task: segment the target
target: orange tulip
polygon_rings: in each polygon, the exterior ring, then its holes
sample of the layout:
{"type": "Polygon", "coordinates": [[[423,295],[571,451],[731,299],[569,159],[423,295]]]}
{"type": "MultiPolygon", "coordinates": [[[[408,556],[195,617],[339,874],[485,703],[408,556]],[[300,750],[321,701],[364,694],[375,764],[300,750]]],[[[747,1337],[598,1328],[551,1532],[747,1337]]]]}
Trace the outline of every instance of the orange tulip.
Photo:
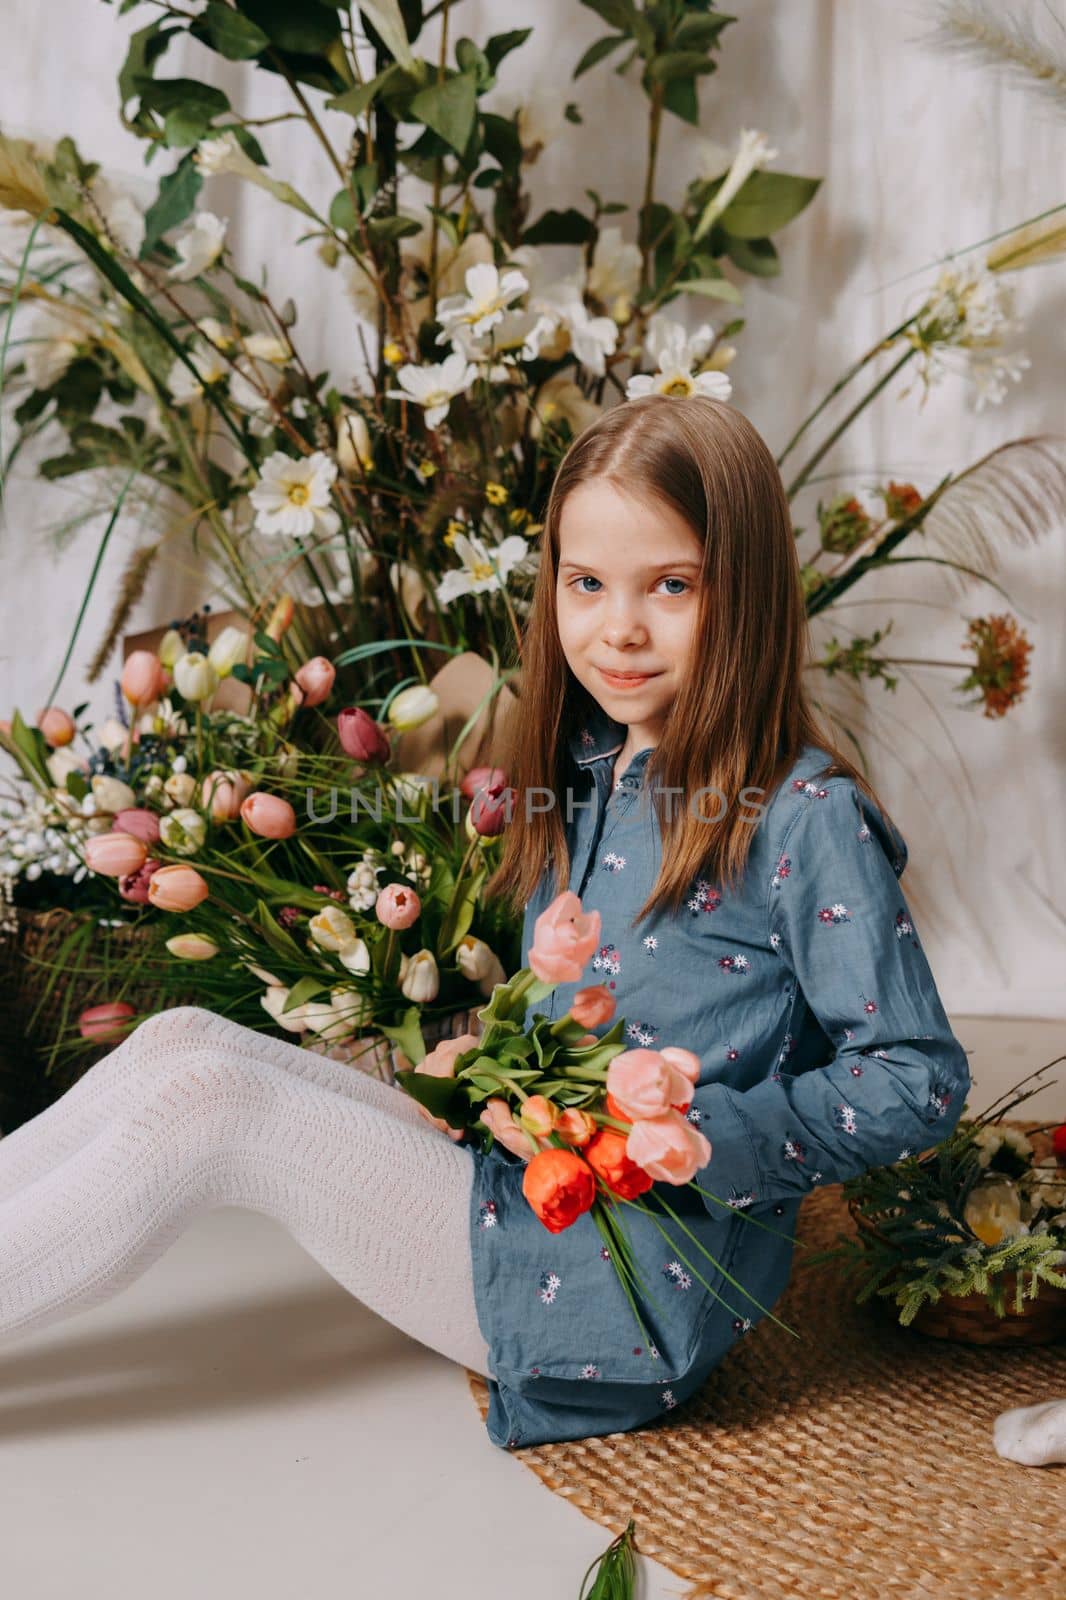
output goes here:
{"type": "Polygon", "coordinates": [[[83,1038],[92,1038],[104,1042],[120,1039],[129,1031],[121,1025],[138,1014],[133,1006],[122,1001],[101,1004],[84,1009],[78,1017],[78,1031],[83,1038]]]}
{"type": "Polygon", "coordinates": [[[280,797],[257,791],[247,796],[240,805],[240,815],[252,832],[262,837],[278,840],[289,837],[295,833],[297,825],[295,812],[290,803],[280,797]]]}
{"type": "Polygon", "coordinates": [[[572,1225],[580,1215],[590,1209],[596,1198],[595,1175],[587,1163],[573,1151],[556,1148],[544,1149],[532,1157],[525,1169],[522,1182],[523,1193],[531,1208],[548,1231],[557,1233],[572,1225]]]}
{"type": "Polygon", "coordinates": [[[123,878],[135,873],[145,864],[148,852],[144,842],[132,834],[121,831],[113,831],[103,834],[94,835],[85,840],[84,851],[85,861],[91,872],[104,876],[123,878]]]}
{"type": "Polygon", "coordinates": [[[185,865],[171,864],[161,868],[154,873],[148,886],[148,897],[151,904],[166,911],[189,911],[208,897],[209,889],[205,879],[193,868],[185,865]]]}
{"type": "Polygon", "coordinates": [[[58,707],[50,706],[40,711],[37,718],[37,726],[43,734],[47,743],[54,748],[69,745],[73,740],[76,730],[74,722],[67,712],[58,707]]]}
{"type": "Polygon", "coordinates": [[[633,1199],[650,1188],[653,1181],[650,1175],[626,1155],[627,1135],[608,1127],[601,1127],[583,1151],[586,1162],[607,1187],[622,1198],[633,1199]]]}

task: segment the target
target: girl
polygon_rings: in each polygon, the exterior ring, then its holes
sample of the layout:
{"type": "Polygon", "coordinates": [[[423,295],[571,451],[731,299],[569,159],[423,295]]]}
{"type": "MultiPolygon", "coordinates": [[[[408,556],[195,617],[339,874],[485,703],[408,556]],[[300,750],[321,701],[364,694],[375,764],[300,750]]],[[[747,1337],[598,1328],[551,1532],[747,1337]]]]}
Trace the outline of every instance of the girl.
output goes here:
{"type": "MultiPolygon", "coordinates": [[[[672,1188],[668,1199],[720,1266],[712,1272],[684,1232],[629,1209],[624,1215],[641,1279],[654,1287],[645,1345],[591,1217],[552,1236],[522,1197],[523,1158],[497,1140],[487,1157],[436,1130],[400,1088],[192,1007],[152,1017],[44,1112],[0,1142],[0,1336],[23,1334],[104,1300],[138,1277],[202,1210],[228,1203],[273,1215],[350,1292],[411,1336],[489,1379],[489,1438],[509,1449],[649,1424],[687,1398],[786,1286],[798,1205],[809,1190],[940,1142],[959,1120],[969,1080],[965,1053],[951,1031],[899,884],[907,848],[864,780],[815,723],[803,684],[807,628],[795,544],[781,479],[762,437],[732,406],[697,395],[632,400],[603,415],[573,443],[552,487],[523,655],[523,695],[505,764],[520,799],[490,891],[524,907],[523,956],[539,914],[565,886],[602,915],[602,945],[581,985],[606,984],[635,1046],[682,1045],[702,1058],[690,1115],[713,1145],[699,1180],[718,1200],[672,1188]]],[[[577,985],[559,986],[550,1013],[565,1013],[577,985]]]]}

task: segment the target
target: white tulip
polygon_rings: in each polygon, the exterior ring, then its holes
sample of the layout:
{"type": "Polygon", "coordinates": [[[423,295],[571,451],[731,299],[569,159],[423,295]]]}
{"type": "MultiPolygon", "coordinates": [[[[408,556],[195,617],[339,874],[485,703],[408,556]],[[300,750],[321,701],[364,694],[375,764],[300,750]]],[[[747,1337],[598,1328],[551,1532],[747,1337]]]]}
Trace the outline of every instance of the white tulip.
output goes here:
{"type": "Polygon", "coordinates": [[[165,633],[160,643],[157,653],[160,662],[171,671],[178,659],[187,653],[187,647],[180,633],[175,628],[170,628],[165,633]]]}
{"type": "Polygon", "coordinates": [[[346,969],[354,974],[370,972],[371,962],[369,950],[365,941],[360,938],[356,938],[337,951],[338,959],[346,969]]]}
{"type": "Polygon", "coordinates": [[[341,471],[348,475],[357,476],[361,470],[369,471],[373,464],[373,460],[368,425],[360,413],[349,408],[343,408],[338,416],[336,454],[341,471]]]}
{"type": "Polygon", "coordinates": [[[98,774],[92,777],[91,787],[97,811],[114,814],[122,810],[135,807],[137,802],[135,793],[129,785],[113,777],[98,774]]]}
{"type": "Polygon", "coordinates": [[[221,679],[229,676],[234,666],[245,661],[248,643],[248,633],[243,629],[227,625],[209,647],[208,660],[221,679]]]}
{"type": "Polygon", "coordinates": [[[111,754],[125,746],[128,736],[127,730],[121,722],[115,717],[108,717],[96,732],[97,743],[111,754]]]}
{"type": "Polygon", "coordinates": [[[414,685],[402,691],[391,701],[388,712],[388,723],[399,731],[405,731],[419,726],[435,715],[439,709],[439,699],[436,693],[426,685],[414,685]]]}
{"type": "Polygon", "coordinates": [[[431,951],[422,948],[408,961],[400,987],[405,997],[417,1003],[426,1003],[436,998],[440,988],[440,975],[436,961],[431,951]]]}
{"type": "Polygon", "coordinates": [[[180,856],[190,856],[196,854],[203,847],[206,836],[206,821],[198,812],[190,808],[181,807],[160,818],[160,839],[167,849],[180,856]]]}
{"type": "Polygon", "coordinates": [[[309,920],[309,931],[311,938],[320,948],[333,952],[337,952],[354,943],[356,938],[355,928],[351,920],[337,904],[330,904],[309,920]]]}
{"type": "Polygon", "coordinates": [[[65,788],[66,780],[69,773],[83,770],[81,759],[67,747],[60,747],[53,751],[46,759],[46,763],[49,773],[57,787],[61,789],[65,788]]]}
{"type": "Polygon", "coordinates": [[[188,652],[175,663],[173,674],[175,687],[187,701],[200,702],[210,697],[219,686],[219,675],[214,665],[202,651],[188,652]]]}
{"type": "Polygon", "coordinates": [[[461,973],[471,981],[477,984],[482,995],[489,997],[497,983],[506,983],[507,975],[499,959],[485,942],[467,934],[460,942],[456,951],[456,963],[461,973]]]}
{"type": "Polygon", "coordinates": [[[163,782],[162,787],[165,793],[175,806],[184,807],[189,806],[195,796],[196,788],[196,782],[192,774],[182,773],[174,773],[163,782]]]}
{"type": "Polygon", "coordinates": [[[275,1021],[288,1031],[299,1033],[306,1031],[308,1024],[303,1006],[294,1008],[287,1013],[282,1012],[290,993],[289,988],[282,986],[269,986],[260,1000],[261,1005],[275,1021]]]}

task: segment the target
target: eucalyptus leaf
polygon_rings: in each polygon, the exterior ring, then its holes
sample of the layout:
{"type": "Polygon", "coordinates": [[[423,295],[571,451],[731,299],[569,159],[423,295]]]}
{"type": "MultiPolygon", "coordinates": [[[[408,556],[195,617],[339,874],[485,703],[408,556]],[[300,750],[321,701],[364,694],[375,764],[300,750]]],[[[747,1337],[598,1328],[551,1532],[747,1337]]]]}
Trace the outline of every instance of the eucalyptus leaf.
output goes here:
{"type": "Polygon", "coordinates": [[[473,79],[465,73],[460,73],[419,91],[409,102],[408,111],[410,117],[426,125],[458,153],[462,153],[469,141],[476,115],[476,87],[473,79]]]}

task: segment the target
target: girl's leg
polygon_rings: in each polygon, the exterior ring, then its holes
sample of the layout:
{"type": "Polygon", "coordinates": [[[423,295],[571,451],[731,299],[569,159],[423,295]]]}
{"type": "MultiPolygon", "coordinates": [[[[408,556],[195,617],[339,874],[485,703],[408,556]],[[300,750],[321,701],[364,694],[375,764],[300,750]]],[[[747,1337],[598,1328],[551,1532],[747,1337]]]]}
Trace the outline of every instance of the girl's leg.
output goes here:
{"type": "MultiPolygon", "coordinates": [[[[415,1339],[487,1377],[487,1347],[477,1324],[468,1223],[474,1157],[415,1113],[413,1120],[284,1070],[257,1052],[265,1040],[245,1029],[252,1051],[235,1050],[231,1037],[212,1044],[178,1010],[148,1020],[129,1041],[129,1092],[121,1107],[82,1148],[0,1204],[0,1339],[28,1333],[99,1304],[129,1285],[169,1248],[195,1215],[220,1205],[234,1205],[273,1216],[353,1295],[415,1339]]],[[[365,1078],[370,1090],[390,1088],[365,1078]]]]}
{"type": "Polygon", "coordinates": [[[5,1200],[77,1152],[119,1113],[127,1112],[143,1098],[145,1077],[157,1069],[157,1064],[208,1042],[254,1055],[310,1083],[317,1084],[412,1121],[423,1121],[412,1100],[400,1088],[378,1081],[356,1065],[337,1062],[283,1039],[268,1037],[201,1008],[177,1007],[139,1026],[103,1059],[94,1064],[52,1105],[0,1139],[0,1201],[5,1200]]]}

